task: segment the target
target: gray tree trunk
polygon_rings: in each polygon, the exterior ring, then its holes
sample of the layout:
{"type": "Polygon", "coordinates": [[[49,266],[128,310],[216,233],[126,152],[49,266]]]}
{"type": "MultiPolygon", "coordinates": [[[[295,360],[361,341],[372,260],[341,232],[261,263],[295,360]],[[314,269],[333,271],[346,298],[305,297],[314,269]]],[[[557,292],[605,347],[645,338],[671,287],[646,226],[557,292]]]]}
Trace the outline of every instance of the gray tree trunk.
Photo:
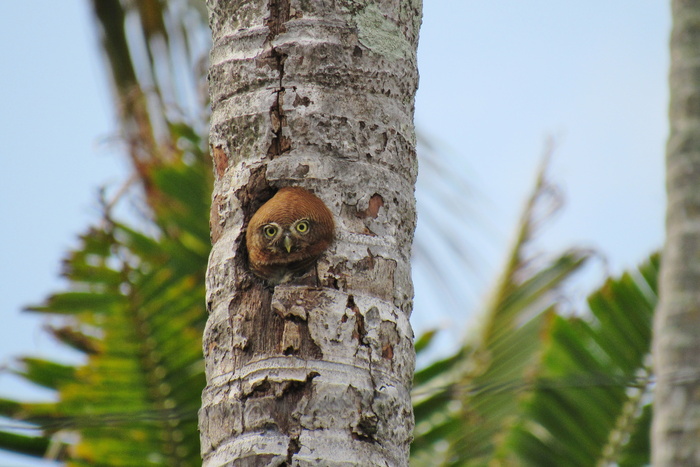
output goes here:
{"type": "Polygon", "coordinates": [[[415,220],[414,184],[417,170],[413,122],[414,96],[417,85],[416,48],[421,15],[421,0],[363,1],[207,0],[213,37],[210,74],[212,116],[210,142],[215,164],[216,178],[211,215],[212,247],[207,280],[207,303],[210,314],[204,338],[207,380],[200,417],[204,466],[313,465],[406,466],[414,421],[409,393],[414,367],[412,332],[408,321],[412,306],[410,256],[415,220]],[[255,211],[279,186],[304,186],[321,198],[336,216],[336,240],[317,265],[314,285],[291,283],[271,288],[250,274],[247,267],[244,237],[246,225],[255,211]]]}
{"type": "Polygon", "coordinates": [[[663,254],[660,282],[660,301],[655,320],[653,353],[657,379],[655,398],[652,443],[654,466],[700,466],[700,33],[700,0],[672,0],[673,28],[671,38],[670,107],[670,134],[667,146],[667,200],[666,241],[663,254]]]}

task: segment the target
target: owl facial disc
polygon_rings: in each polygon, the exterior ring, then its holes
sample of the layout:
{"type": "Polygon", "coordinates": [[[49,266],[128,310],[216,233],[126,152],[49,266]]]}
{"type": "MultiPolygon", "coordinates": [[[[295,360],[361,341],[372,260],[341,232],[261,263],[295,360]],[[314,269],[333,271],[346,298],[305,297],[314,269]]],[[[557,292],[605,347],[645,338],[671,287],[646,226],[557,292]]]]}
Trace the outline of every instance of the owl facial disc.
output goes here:
{"type": "Polygon", "coordinates": [[[327,206],[315,195],[302,187],[283,187],[254,213],[247,227],[246,244],[250,269],[256,275],[274,285],[287,282],[308,272],[333,241],[335,226],[333,216],[327,206]]]}

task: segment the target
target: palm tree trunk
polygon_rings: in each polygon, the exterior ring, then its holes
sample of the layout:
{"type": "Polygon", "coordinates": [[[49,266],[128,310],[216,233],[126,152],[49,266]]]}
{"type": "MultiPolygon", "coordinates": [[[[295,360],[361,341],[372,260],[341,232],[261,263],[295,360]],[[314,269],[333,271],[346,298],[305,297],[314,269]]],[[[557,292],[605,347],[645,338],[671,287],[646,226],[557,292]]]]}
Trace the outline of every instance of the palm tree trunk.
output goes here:
{"type": "Polygon", "coordinates": [[[208,268],[207,303],[210,314],[204,338],[207,380],[200,420],[204,466],[234,465],[407,465],[413,422],[409,393],[414,367],[412,333],[408,320],[412,306],[410,255],[415,221],[414,184],[417,170],[413,121],[414,96],[417,85],[416,48],[421,15],[420,0],[385,2],[291,2],[287,0],[208,0],[213,39],[210,75],[212,115],[210,140],[216,175],[211,217],[213,247],[208,268]],[[318,195],[334,214],[337,223],[336,240],[316,266],[317,282],[312,286],[293,283],[272,288],[251,275],[246,264],[244,233],[252,214],[279,186],[303,186],[318,195]]]}
{"type": "Polygon", "coordinates": [[[670,109],[670,134],[667,146],[667,200],[666,241],[662,261],[662,272],[660,280],[660,302],[655,319],[654,358],[657,380],[655,398],[652,445],[653,449],[653,465],[660,466],[700,465],[700,33],[700,0],[672,0],[673,28],[671,38],[670,109]]]}

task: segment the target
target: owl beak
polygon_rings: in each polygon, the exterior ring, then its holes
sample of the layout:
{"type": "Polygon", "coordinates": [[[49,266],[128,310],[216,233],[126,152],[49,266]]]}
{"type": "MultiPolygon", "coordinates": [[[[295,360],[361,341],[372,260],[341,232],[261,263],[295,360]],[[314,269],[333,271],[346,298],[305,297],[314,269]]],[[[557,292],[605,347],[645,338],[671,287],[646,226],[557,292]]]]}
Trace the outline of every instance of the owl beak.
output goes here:
{"type": "Polygon", "coordinates": [[[292,252],[291,251],[293,241],[292,240],[290,236],[285,236],[283,242],[285,248],[288,253],[292,252]]]}

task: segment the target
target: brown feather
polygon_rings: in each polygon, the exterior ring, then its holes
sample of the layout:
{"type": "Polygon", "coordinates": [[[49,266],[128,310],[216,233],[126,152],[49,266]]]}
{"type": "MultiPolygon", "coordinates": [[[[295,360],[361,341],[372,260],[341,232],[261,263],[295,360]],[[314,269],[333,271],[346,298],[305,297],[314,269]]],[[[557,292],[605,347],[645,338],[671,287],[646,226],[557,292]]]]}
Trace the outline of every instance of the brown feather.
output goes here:
{"type": "Polygon", "coordinates": [[[333,241],[335,227],[332,213],[320,199],[306,189],[299,187],[286,187],[281,189],[254,214],[249,223],[246,236],[249,264],[252,272],[274,284],[285,282],[308,271],[333,241]],[[275,224],[282,231],[272,238],[266,237],[262,229],[269,224],[275,224]],[[300,220],[308,221],[309,231],[303,234],[292,228],[300,220]],[[282,243],[285,234],[293,240],[291,252],[287,252],[282,243]]]}

